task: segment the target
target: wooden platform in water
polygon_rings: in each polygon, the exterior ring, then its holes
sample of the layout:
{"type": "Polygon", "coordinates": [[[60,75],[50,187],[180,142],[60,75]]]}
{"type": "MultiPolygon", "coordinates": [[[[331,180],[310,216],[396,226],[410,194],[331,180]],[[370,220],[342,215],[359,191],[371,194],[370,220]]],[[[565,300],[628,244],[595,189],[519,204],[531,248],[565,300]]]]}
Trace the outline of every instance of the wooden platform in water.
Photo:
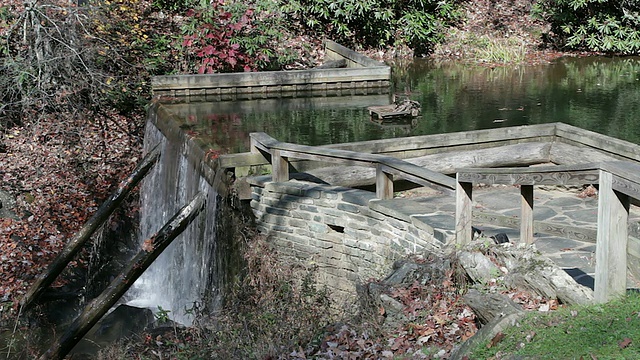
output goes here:
{"type": "Polygon", "coordinates": [[[379,123],[379,124],[392,123],[395,121],[419,117],[421,113],[421,108],[419,103],[409,100],[405,100],[405,101],[388,105],[380,106],[371,106],[367,108],[371,117],[372,121],[379,123]]]}

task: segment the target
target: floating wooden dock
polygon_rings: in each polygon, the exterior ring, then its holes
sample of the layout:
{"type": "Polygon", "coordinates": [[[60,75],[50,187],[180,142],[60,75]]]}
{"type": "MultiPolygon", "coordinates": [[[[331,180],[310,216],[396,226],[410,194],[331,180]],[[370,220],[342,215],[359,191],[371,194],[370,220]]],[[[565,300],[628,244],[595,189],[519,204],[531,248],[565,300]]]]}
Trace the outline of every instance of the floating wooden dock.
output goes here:
{"type": "Polygon", "coordinates": [[[401,102],[382,106],[371,106],[367,108],[371,117],[372,121],[382,124],[396,121],[402,119],[419,117],[421,113],[421,107],[418,102],[410,100],[405,100],[401,102]]]}

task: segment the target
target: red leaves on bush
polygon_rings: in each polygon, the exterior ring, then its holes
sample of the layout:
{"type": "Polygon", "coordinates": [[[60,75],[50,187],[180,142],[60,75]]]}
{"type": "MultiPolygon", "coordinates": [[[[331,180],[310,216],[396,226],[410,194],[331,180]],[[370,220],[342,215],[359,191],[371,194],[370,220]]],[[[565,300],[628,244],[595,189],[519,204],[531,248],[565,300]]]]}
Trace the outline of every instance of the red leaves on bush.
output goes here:
{"type": "Polygon", "coordinates": [[[192,20],[194,28],[190,33],[184,36],[182,44],[188,54],[196,57],[199,63],[198,74],[223,72],[244,71],[253,71],[257,69],[256,60],[251,56],[241,49],[241,45],[233,41],[252,30],[252,17],[254,13],[252,9],[248,9],[236,20],[231,12],[224,10],[224,1],[213,1],[208,8],[197,10],[192,9],[187,12],[187,16],[192,20]]]}

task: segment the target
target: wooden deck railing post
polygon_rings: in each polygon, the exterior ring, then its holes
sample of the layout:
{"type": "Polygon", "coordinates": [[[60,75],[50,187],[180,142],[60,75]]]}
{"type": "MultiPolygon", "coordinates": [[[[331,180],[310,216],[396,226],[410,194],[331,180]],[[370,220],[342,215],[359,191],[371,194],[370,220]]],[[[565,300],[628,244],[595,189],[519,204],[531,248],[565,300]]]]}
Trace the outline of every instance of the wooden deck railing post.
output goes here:
{"type": "Polygon", "coordinates": [[[394,190],[393,179],[393,175],[383,171],[383,164],[377,164],[376,169],[376,194],[377,198],[382,199],[392,199],[394,190]]]}
{"type": "Polygon", "coordinates": [[[599,183],[598,214],[596,249],[596,259],[594,293],[596,303],[603,303],[625,294],[626,290],[627,245],[628,237],[627,225],[629,212],[629,196],[613,190],[613,176],[609,171],[600,170],[599,183]]]}
{"type": "Polygon", "coordinates": [[[533,205],[534,201],[533,192],[533,185],[520,185],[521,195],[521,219],[520,234],[521,242],[528,244],[533,244],[533,205]]]}
{"type": "Polygon", "coordinates": [[[455,226],[456,242],[459,245],[464,245],[469,243],[472,239],[472,182],[463,182],[459,180],[459,174],[456,177],[456,222],[455,226]]]}
{"type": "Polygon", "coordinates": [[[289,180],[289,163],[288,158],[281,156],[281,151],[274,149],[271,151],[272,163],[272,181],[277,182],[284,182],[289,180]]]}

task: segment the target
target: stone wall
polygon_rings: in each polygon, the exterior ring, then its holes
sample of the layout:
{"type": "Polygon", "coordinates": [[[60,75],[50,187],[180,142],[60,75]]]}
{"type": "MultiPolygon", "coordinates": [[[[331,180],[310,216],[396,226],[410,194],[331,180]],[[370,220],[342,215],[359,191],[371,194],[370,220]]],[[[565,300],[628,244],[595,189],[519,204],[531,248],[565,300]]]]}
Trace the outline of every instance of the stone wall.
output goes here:
{"type": "Polygon", "coordinates": [[[262,183],[253,181],[251,207],[255,214],[258,230],[274,242],[281,253],[293,256],[306,263],[316,265],[318,270],[317,278],[318,284],[327,285],[333,294],[344,300],[355,296],[355,285],[370,278],[381,278],[390,271],[394,261],[414,253],[435,252],[440,253],[445,243],[451,241],[453,234],[440,232],[418,217],[405,215],[402,210],[391,206],[391,202],[375,199],[375,193],[362,190],[292,181],[281,183],[266,182],[262,183]]]}

